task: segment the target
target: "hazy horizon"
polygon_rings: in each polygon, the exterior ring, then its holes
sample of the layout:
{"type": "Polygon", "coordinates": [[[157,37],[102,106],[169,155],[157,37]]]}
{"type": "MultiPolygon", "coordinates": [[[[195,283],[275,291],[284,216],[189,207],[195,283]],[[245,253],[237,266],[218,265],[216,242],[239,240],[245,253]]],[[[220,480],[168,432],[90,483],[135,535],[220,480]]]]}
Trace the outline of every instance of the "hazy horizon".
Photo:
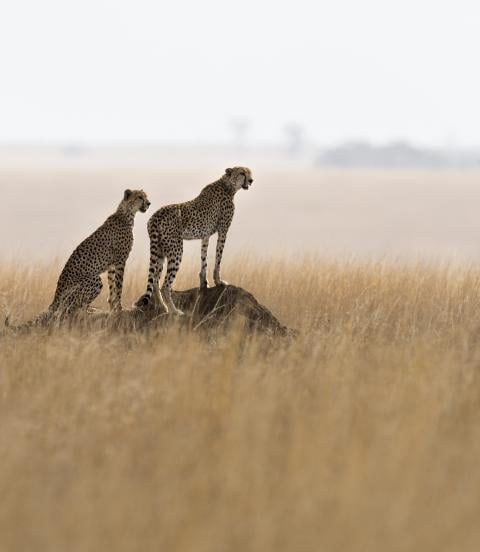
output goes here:
{"type": "MultiPolygon", "coordinates": [[[[480,199],[479,181],[480,171],[439,171],[417,170],[393,171],[271,168],[266,166],[253,169],[254,184],[248,192],[240,191],[236,198],[236,211],[225,254],[226,263],[246,253],[264,257],[292,254],[299,257],[312,254],[323,257],[438,259],[456,259],[477,262],[480,258],[478,243],[480,224],[476,206],[480,199]]],[[[135,226],[136,239],[131,261],[147,262],[149,246],[146,224],[152,213],[163,205],[185,201],[196,196],[204,186],[220,177],[225,167],[218,163],[196,167],[191,159],[183,168],[148,167],[68,166],[41,166],[34,163],[29,166],[0,167],[0,180],[3,184],[0,233],[8,238],[3,241],[0,256],[4,261],[28,257],[50,261],[56,255],[61,261],[114,210],[126,188],[143,188],[152,202],[151,212],[137,215],[135,226]]],[[[186,258],[197,264],[199,255],[199,242],[186,243],[186,258]]]]}

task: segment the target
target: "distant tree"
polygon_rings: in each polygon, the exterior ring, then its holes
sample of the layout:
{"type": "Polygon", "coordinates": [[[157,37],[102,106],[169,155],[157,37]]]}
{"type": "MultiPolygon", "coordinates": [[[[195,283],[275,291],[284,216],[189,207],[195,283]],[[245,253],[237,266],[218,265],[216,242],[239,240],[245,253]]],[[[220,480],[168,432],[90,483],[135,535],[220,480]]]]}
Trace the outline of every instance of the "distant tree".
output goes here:
{"type": "Polygon", "coordinates": [[[444,167],[446,164],[446,158],[440,151],[424,148],[416,147],[404,141],[396,141],[388,143],[384,145],[372,145],[367,142],[358,141],[356,142],[349,142],[330,148],[323,152],[319,160],[319,164],[344,167],[378,167],[391,168],[414,167],[444,167]]]}

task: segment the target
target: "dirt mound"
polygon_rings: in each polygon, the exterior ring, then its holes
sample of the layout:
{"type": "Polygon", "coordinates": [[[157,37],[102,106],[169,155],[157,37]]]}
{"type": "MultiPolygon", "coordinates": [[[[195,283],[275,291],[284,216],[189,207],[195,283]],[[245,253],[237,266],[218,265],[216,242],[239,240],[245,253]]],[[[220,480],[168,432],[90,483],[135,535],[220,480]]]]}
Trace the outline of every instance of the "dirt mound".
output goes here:
{"type": "MultiPolygon", "coordinates": [[[[258,332],[278,336],[295,336],[296,332],[282,324],[265,306],[261,305],[251,293],[242,288],[230,285],[201,289],[197,288],[181,291],[172,291],[172,297],[175,305],[184,312],[184,316],[170,315],[166,313],[163,305],[153,304],[143,309],[137,308],[112,314],[92,307],[87,312],[73,318],[66,318],[41,325],[50,329],[76,327],[87,329],[107,329],[129,331],[145,331],[159,329],[175,323],[188,331],[207,330],[226,330],[234,324],[242,326],[245,333],[258,332]]],[[[31,331],[35,326],[17,326],[17,331],[31,331]]]]}

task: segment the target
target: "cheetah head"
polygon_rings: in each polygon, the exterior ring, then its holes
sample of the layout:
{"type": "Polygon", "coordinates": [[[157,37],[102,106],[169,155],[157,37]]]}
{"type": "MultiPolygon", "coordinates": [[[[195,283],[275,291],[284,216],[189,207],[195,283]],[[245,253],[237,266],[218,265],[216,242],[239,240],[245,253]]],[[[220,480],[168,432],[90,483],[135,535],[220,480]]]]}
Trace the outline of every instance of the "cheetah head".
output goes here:
{"type": "Polygon", "coordinates": [[[139,210],[143,213],[145,213],[150,205],[150,202],[147,198],[146,193],[142,190],[133,190],[127,189],[124,193],[123,203],[130,211],[135,213],[139,210]]]}
{"type": "Polygon", "coordinates": [[[250,169],[246,167],[236,167],[232,168],[228,168],[224,171],[228,182],[233,188],[235,192],[242,188],[248,190],[253,181],[252,175],[250,169]]]}

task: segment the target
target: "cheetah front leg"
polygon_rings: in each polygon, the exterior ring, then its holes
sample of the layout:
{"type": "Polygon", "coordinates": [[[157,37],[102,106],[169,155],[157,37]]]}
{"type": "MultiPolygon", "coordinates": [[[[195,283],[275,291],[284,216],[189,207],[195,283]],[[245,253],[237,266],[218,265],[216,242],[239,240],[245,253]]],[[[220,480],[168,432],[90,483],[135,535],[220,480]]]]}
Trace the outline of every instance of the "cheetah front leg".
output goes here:
{"type": "Polygon", "coordinates": [[[209,237],[207,237],[202,239],[201,246],[201,270],[199,274],[200,282],[200,289],[204,289],[208,288],[207,269],[207,258],[209,241],[209,237]]]}
{"type": "Polygon", "coordinates": [[[121,298],[122,298],[123,281],[124,275],[125,263],[122,263],[111,267],[108,271],[109,295],[108,301],[112,312],[118,312],[122,310],[121,298]]]}
{"type": "Polygon", "coordinates": [[[224,285],[225,286],[229,284],[222,280],[220,274],[221,262],[225,243],[226,239],[227,232],[223,231],[219,231],[218,234],[217,244],[216,251],[216,259],[214,273],[214,281],[216,286],[224,285]]]}
{"type": "Polygon", "coordinates": [[[113,266],[108,269],[108,279],[109,293],[108,302],[112,312],[118,301],[116,290],[115,275],[115,267],[113,266]]]}

